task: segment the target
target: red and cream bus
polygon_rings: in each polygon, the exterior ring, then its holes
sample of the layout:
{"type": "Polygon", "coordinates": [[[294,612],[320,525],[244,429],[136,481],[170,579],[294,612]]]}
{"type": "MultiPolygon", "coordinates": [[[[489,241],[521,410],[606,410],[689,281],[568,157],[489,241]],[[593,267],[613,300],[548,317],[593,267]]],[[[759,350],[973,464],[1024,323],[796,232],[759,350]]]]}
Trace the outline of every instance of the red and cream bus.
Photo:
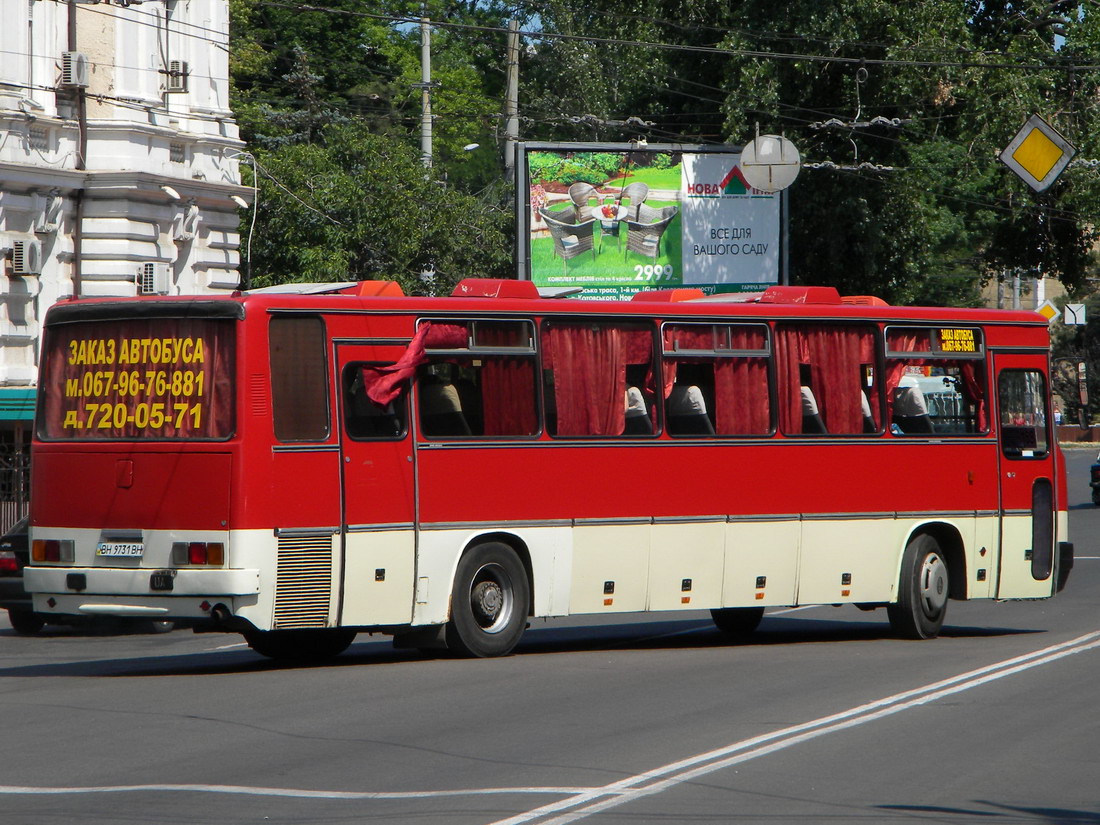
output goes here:
{"type": "Polygon", "coordinates": [[[1033,312],[892,307],[870,298],[842,298],[831,288],[778,287],[738,300],[705,298],[689,290],[642,293],[633,302],[599,303],[541,298],[531,282],[468,280],[449,298],[408,297],[386,282],[219,296],[83,300],[57,304],[47,315],[32,466],[32,562],[24,574],[38,612],[188,620],[200,628],[240,632],[260,654],[291,657],[335,656],[361,631],[391,633],[399,645],[491,656],[511,652],[531,618],[704,608],[731,635],[754,630],[765,607],[818,604],[884,607],[896,632],[917,639],[938,635],[949,599],[1042,599],[1061,589],[1072,565],[1063,464],[1050,426],[1048,326],[1033,312]]]}

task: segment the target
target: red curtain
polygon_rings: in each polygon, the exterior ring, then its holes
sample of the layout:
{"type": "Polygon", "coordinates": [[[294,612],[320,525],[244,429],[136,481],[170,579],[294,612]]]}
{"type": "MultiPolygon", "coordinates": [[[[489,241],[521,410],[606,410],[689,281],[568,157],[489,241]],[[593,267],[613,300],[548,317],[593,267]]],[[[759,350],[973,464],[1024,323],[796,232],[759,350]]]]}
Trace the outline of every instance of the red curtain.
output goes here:
{"type": "MultiPolygon", "coordinates": [[[[926,330],[923,335],[895,330],[890,330],[887,339],[887,350],[891,352],[917,352],[919,347],[922,351],[928,351],[930,346],[926,330]]],[[[903,359],[888,359],[886,374],[886,393],[888,408],[892,415],[893,399],[894,391],[898,386],[910,362],[903,359]]]]}
{"type": "Polygon", "coordinates": [[[647,329],[595,324],[565,323],[549,325],[544,339],[546,357],[544,362],[552,368],[554,400],[557,418],[557,434],[563,436],[594,435],[621,435],[625,429],[626,368],[630,364],[646,367],[645,390],[651,395],[655,387],[652,369],[652,333],[647,329]]]}
{"type": "MultiPolygon", "coordinates": [[[[532,435],[538,431],[538,418],[535,400],[535,362],[533,357],[489,355],[485,357],[480,375],[481,385],[482,407],[484,419],[484,435],[532,435]]],[[[515,345],[515,336],[512,330],[494,328],[488,324],[479,328],[479,338],[485,345],[515,345]]]]}
{"type": "Polygon", "coordinates": [[[988,425],[982,376],[982,363],[977,361],[963,361],[960,365],[960,376],[963,382],[963,391],[977,407],[977,426],[979,431],[983,432],[987,429],[988,425]]]}
{"type": "MultiPolygon", "coordinates": [[[[770,402],[768,388],[767,361],[762,357],[679,357],[672,355],[665,358],[664,397],[668,398],[675,382],[678,363],[706,363],[713,366],[715,409],[712,413],[717,434],[726,435],[762,434],[770,431],[770,402]]],[[[711,351],[715,348],[714,327],[679,327],[667,325],[664,331],[665,351],[673,351],[676,343],[681,350],[711,351]]],[[[736,350],[764,350],[766,343],[764,330],[745,327],[731,326],[729,347],[736,350]]]]}
{"type": "Polygon", "coordinates": [[[776,330],[777,371],[780,383],[780,420],[784,433],[801,433],[801,366],[809,367],[810,384],[827,431],[833,434],[863,433],[861,367],[874,361],[874,337],[869,326],[823,325],[780,326],[776,330]]]}
{"type": "Polygon", "coordinates": [[[466,325],[426,322],[421,324],[402,356],[392,365],[381,367],[363,374],[367,387],[368,397],[378,405],[384,407],[399,396],[403,384],[411,379],[417,368],[428,360],[425,352],[426,348],[463,348],[469,345],[466,325]]]}
{"type": "MultiPolygon", "coordinates": [[[[762,434],[770,431],[770,402],[768,388],[767,362],[765,358],[735,357],[718,359],[715,366],[716,390],[716,429],[719,434],[762,434]]],[[[766,344],[764,331],[740,327],[730,327],[730,348],[736,350],[763,350],[766,344]]]]}
{"type": "Polygon", "coordinates": [[[809,357],[806,340],[799,327],[776,327],[774,338],[777,380],[778,384],[779,422],[780,430],[787,434],[797,434],[802,432],[802,412],[800,366],[808,361],[809,357]]]}

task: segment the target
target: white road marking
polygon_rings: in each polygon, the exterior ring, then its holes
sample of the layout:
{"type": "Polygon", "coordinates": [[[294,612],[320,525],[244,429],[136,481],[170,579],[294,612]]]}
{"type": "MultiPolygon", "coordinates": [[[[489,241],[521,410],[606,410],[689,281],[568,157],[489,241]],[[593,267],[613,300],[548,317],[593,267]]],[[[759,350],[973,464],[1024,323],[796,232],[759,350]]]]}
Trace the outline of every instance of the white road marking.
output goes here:
{"type": "Polygon", "coordinates": [[[795,607],[772,611],[769,611],[764,615],[769,616],[777,616],[802,611],[814,609],[821,607],[825,607],[830,605],[808,605],[804,606],[795,607]]]}
{"type": "Polygon", "coordinates": [[[674,787],[700,777],[826,735],[858,726],[1070,656],[1100,647],[1100,630],[1071,640],[801,724],[729,744],[721,748],[699,754],[599,787],[535,787],[463,789],[440,791],[377,792],[333,791],[208,784],[161,784],[97,786],[28,786],[0,785],[0,795],[53,795],[148,792],[190,792],[339,800],[389,800],[517,794],[547,794],[565,798],[497,822],[491,825],[521,825],[537,822],[541,825],[564,825],[674,787]]]}
{"type": "Polygon", "coordinates": [[[575,796],[590,793],[600,789],[577,787],[536,787],[465,789],[445,791],[375,792],[329,791],[230,785],[183,784],[145,784],[137,785],[50,787],[14,786],[0,785],[0,795],[50,795],[155,792],[191,792],[322,799],[379,800],[409,799],[510,794],[545,794],[575,796]]]}
{"type": "Polygon", "coordinates": [[[853,708],[843,712],[742,741],[663,766],[607,785],[599,791],[560,801],[496,822],[491,825],[520,825],[537,821],[542,825],[564,825],[696,779],[701,776],[826,735],[885,717],[1072,655],[1100,647],[1100,632],[1093,632],[1069,641],[853,708]]]}

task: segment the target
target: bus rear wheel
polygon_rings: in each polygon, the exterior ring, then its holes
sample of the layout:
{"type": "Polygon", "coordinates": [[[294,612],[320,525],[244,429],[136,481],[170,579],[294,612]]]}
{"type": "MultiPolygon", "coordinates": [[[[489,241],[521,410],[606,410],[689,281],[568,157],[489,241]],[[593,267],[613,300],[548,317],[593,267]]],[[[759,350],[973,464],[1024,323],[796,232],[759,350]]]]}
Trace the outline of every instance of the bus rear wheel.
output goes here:
{"type": "Polygon", "coordinates": [[[18,635],[35,635],[42,629],[45,624],[44,620],[40,615],[29,610],[20,610],[9,608],[8,613],[9,620],[12,627],[18,635]]]}
{"type": "Polygon", "coordinates": [[[490,657],[508,655],[518,643],[526,627],[530,603],[528,580],[525,569],[514,551],[505,544],[494,542],[476,546],[463,555],[458,564],[452,594],[451,618],[445,632],[448,650],[473,657],[490,657]]]}
{"type": "Polygon", "coordinates": [[[938,635],[944,622],[949,592],[949,578],[947,562],[936,539],[930,535],[922,534],[912,539],[906,549],[902,563],[897,602],[886,605],[891,628],[901,637],[911,639],[931,639],[938,635]]]}
{"type": "Polygon", "coordinates": [[[717,628],[725,634],[733,638],[742,638],[751,635],[759,625],[764,613],[764,607],[752,607],[748,608],[727,608],[711,610],[712,619],[717,628]]]}
{"type": "Polygon", "coordinates": [[[341,653],[349,647],[356,635],[355,630],[339,629],[251,631],[244,633],[245,640],[253,651],[272,659],[311,662],[323,661],[333,658],[341,653]]]}

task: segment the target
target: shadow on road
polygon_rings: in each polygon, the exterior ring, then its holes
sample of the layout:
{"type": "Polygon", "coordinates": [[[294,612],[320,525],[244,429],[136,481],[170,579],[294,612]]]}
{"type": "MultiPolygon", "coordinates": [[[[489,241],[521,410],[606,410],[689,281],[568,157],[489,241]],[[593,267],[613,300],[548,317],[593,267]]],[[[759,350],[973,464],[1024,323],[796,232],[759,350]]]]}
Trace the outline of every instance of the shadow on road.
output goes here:
{"type": "MultiPolygon", "coordinates": [[[[514,656],[640,650],[688,650],[697,649],[779,647],[820,643],[875,642],[891,645],[912,644],[894,637],[887,623],[880,619],[857,621],[765,616],[760,628],[747,639],[732,640],[718,631],[708,619],[625,623],[575,627],[535,626],[528,631],[514,656]]],[[[0,677],[84,677],[88,678],[225,675],[274,670],[414,664],[449,658],[447,651],[400,650],[393,648],[387,636],[369,637],[364,634],[348,651],[334,659],[320,663],[280,662],[267,659],[243,647],[230,649],[122,658],[109,658],[0,667],[0,677]]],[[[945,626],[940,635],[947,638],[987,638],[1038,633],[1042,630],[1000,627],[945,626]]]]}
{"type": "Polygon", "coordinates": [[[979,800],[975,800],[975,804],[1000,810],[991,810],[979,808],[970,809],[923,805],[908,805],[900,804],[875,806],[879,809],[889,811],[909,812],[934,815],[936,822],[968,822],[979,818],[1018,821],[1020,815],[1026,816],[1028,822],[1045,823],[1052,825],[1089,825],[1100,822],[1100,813],[1093,811],[1053,808],[1041,808],[1019,807],[979,800]]]}

